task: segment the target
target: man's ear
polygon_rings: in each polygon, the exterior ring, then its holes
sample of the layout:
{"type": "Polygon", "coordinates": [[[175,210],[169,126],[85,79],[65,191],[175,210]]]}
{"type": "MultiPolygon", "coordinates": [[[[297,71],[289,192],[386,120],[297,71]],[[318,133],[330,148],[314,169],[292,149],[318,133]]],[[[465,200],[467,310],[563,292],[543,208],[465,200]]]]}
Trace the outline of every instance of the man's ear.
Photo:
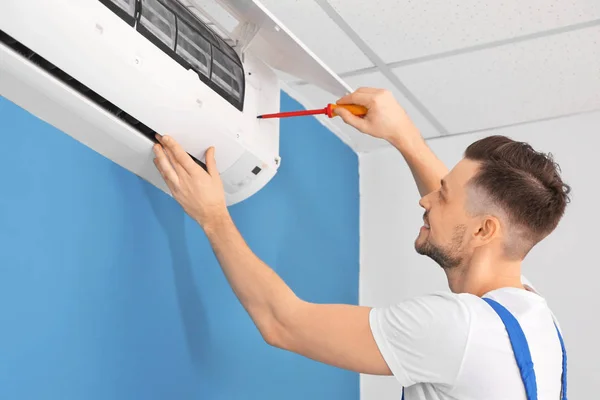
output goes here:
{"type": "Polygon", "coordinates": [[[482,217],[473,234],[473,237],[477,246],[481,246],[489,243],[500,235],[501,231],[501,227],[499,219],[493,216],[488,215],[482,217]]]}

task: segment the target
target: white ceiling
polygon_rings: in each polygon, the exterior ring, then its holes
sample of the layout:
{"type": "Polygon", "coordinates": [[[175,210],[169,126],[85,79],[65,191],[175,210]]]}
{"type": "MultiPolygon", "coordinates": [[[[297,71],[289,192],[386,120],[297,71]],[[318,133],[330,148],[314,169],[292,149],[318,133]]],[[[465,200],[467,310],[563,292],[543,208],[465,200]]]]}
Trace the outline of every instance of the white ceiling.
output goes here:
{"type": "MultiPolygon", "coordinates": [[[[261,0],[263,4],[320,58],[354,88],[362,86],[381,87],[391,90],[427,138],[481,130],[553,118],[600,109],[600,0],[594,0],[324,0],[261,0]]],[[[282,74],[284,89],[308,108],[321,108],[337,99],[323,90],[282,74]]],[[[357,152],[369,152],[388,144],[359,133],[336,118],[318,117],[357,152]]]]}

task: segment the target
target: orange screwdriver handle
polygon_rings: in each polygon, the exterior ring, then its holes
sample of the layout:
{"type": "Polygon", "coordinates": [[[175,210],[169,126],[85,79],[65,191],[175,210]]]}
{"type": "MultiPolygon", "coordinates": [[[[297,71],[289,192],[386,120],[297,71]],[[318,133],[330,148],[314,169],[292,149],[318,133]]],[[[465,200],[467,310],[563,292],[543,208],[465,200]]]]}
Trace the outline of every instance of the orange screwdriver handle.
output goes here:
{"type": "Polygon", "coordinates": [[[332,112],[336,108],[345,108],[353,114],[360,117],[364,117],[368,111],[366,107],[358,105],[350,104],[328,104],[326,109],[326,113],[329,118],[337,116],[332,112]]]}

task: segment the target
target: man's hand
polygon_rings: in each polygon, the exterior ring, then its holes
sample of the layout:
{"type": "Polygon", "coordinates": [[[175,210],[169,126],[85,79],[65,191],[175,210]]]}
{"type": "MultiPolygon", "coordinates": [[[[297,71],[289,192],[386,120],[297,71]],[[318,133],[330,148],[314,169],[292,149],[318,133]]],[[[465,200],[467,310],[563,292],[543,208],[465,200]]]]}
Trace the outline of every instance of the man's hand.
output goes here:
{"type": "Polygon", "coordinates": [[[403,109],[388,90],[372,88],[359,88],[354,92],[339,99],[336,104],[355,104],[365,106],[368,110],[367,114],[362,118],[354,115],[347,110],[340,107],[333,111],[338,115],[348,124],[365,133],[374,137],[383,139],[395,145],[400,143],[407,144],[417,141],[421,138],[420,133],[403,109]]]}
{"type": "Polygon", "coordinates": [[[206,151],[206,160],[207,172],[197,164],[193,160],[173,138],[168,136],[157,136],[158,144],[153,145],[156,156],[154,162],[174,197],[184,210],[204,228],[213,221],[228,215],[223,186],[218,172],[214,156],[215,150],[213,146],[206,151]]]}

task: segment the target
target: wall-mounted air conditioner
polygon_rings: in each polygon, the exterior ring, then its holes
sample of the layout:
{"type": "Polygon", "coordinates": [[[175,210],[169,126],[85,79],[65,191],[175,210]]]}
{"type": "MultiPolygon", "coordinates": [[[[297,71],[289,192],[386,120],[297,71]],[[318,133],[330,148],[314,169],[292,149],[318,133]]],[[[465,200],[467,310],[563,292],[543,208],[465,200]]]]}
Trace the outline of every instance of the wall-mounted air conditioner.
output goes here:
{"type": "Polygon", "coordinates": [[[338,97],[352,90],[309,50],[258,1],[244,0],[225,0],[218,3],[240,22],[228,38],[218,34],[212,24],[200,17],[205,11],[197,0],[2,0],[0,7],[0,94],[106,157],[165,191],[169,192],[153,163],[152,147],[155,133],[172,135],[203,168],[203,155],[208,147],[215,145],[217,164],[225,186],[228,204],[234,204],[247,198],[262,188],[275,174],[279,166],[279,120],[260,120],[255,116],[279,109],[280,86],[274,68],[321,87],[338,97]]]}

